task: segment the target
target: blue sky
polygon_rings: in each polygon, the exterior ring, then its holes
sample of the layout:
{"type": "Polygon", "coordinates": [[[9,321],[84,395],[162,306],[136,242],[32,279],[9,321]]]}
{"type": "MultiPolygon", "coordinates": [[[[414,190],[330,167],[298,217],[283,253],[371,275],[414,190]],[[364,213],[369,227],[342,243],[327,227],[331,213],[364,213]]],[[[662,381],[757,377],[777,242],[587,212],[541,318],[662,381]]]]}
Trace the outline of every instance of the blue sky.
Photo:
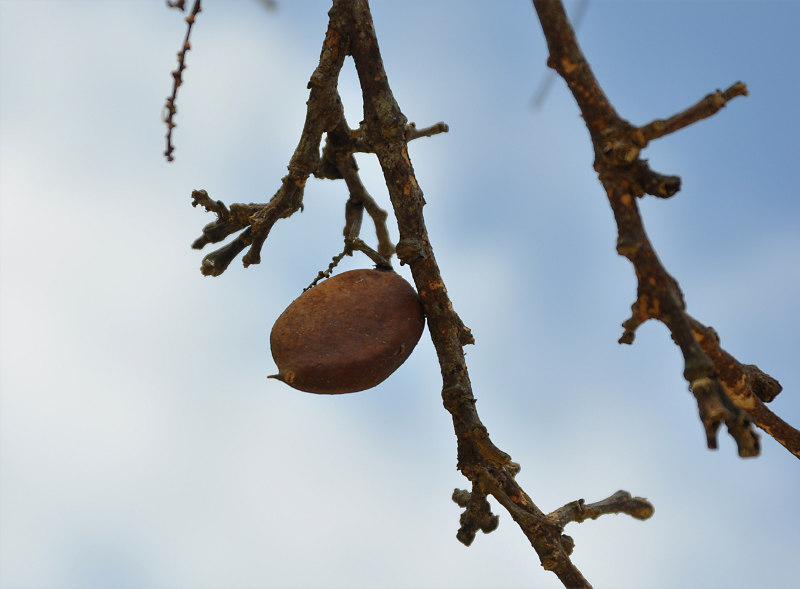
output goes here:
{"type": "MultiPolygon", "coordinates": [[[[439,396],[438,366],[427,333],[405,366],[373,391],[331,398],[299,393],[274,380],[267,335],[275,319],[339,250],[346,188],[340,183],[309,180],[303,213],[277,223],[259,265],[244,270],[238,261],[219,279],[200,275],[201,254],[188,247],[211,217],[189,205],[192,188],[227,202],[264,202],[277,189],[302,128],[309,76],[316,64],[327,21],[328,1],[284,2],[272,13],[255,1],[207,2],[196,26],[178,104],[175,163],[164,163],[161,111],[185,28],[179,14],[158,1],[0,1],[0,588],[288,587],[558,587],[504,510],[498,530],[465,548],[454,539],[460,513],[449,494],[467,482],[455,469],[455,438],[439,396]]],[[[467,357],[481,415],[495,442],[523,466],[519,482],[545,512],[580,497],[596,501],[621,488],[650,499],[657,510],[647,523],[613,516],[567,528],[577,543],[573,560],[596,587],[789,587],[799,576],[798,460],[765,435],[761,457],[743,461],[723,433],[718,452],[708,451],[678,353],[663,325],[645,323],[632,347],[616,343],[635,296],[635,279],[628,261],[616,255],[614,219],[594,172],[588,135],[564,83],[557,79],[543,108],[531,109],[531,99],[547,71],[544,39],[529,1],[455,2],[374,2],[373,14],[390,82],[406,117],[422,126],[445,120],[451,132],[412,143],[410,152],[425,198],[429,232],[454,306],[477,338],[467,357]]],[[[681,175],[684,189],[672,199],[641,202],[646,228],[667,269],[682,285],[690,313],[719,331],[724,347],[744,363],[757,363],[785,386],[772,408],[796,427],[800,422],[798,343],[800,284],[800,207],[797,197],[798,2],[593,2],[580,29],[579,41],[619,114],[637,125],[676,113],[711,92],[742,79],[751,91],[714,117],[649,146],[644,154],[658,172],[681,175]]],[[[361,119],[356,74],[348,61],[339,86],[351,127],[361,119]]],[[[383,207],[390,204],[373,159],[359,156],[364,182],[383,207]]],[[[359,258],[343,262],[343,269],[369,265],[359,258]]]]}

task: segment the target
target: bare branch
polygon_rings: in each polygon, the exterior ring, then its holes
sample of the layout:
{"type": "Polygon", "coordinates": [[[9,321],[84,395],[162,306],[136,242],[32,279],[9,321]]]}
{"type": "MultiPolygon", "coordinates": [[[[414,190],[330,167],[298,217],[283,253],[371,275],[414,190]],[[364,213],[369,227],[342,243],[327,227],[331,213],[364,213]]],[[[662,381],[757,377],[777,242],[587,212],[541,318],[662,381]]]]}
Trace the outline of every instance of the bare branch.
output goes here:
{"type": "Polygon", "coordinates": [[[356,161],[353,155],[365,143],[361,138],[361,132],[351,130],[347,124],[343,112],[341,112],[340,120],[335,128],[327,134],[321,162],[315,175],[321,178],[344,179],[350,194],[346,207],[346,222],[344,232],[345,240],[357,238],[360,234],[361,220],[365,208],[373,221],[378,241],[378,252],[384,258],[389,258],[395,253],[395,248],[390,238],[386,223],[388,216],[387,212],[380,208],[361,182],[356,161]]]}
{"type": "Polygon", "coordinates": [[[222,201],[214,201],[210,198],[205,190],[194,190],[192,194],[192,206],[201,205],[208,212],[217,214],[217,220],[206,225],[203,230],[203,235],[194,241],[192,245],[192,249],[201,249],[207,244],[220,242],[232,234],[243,229],[249,225],[250,216],[262,209],[264,205],[256,204],[245,205],[239,204],[233,204],[229,210],[222,201]]]}
{"type": "MultiPolygon", "coordinates": [[[[192,245],[198,249],[239,233],[230,243],[204,257],[202,271],[206,275],[220,275],[244,249],[243,265],[259,263],[261,249],[275,223],[301,209],[307,178],[344,179],[350,193],[345,205],[344,248],[312,284],[328,276],[343,257],[361,250],[379,265],[387,265],[394,252],[410,269],[425,310],[429,332],[441,367],[443,405],[451,416],[457,440],[457,467],[472,484],[472,491],[455,490],[453,500],[464,509],[457,536],[464,545],[473,542],[478,530],[489,533],[499,525],[487,498],[493,497],[513,518],[538,554],[544,569],[553,571],[567,588],[591,586],[569,557],[575,542],[563,533],[565,525],[619,512],[641,520],[651,517],[655,508],[646,500],[622,490],[594,504],[577,499],[546,515],[515,480],[521,467],[493,443],[478,414],[463,349],[475,340],[452,306],[427,233],[423,211],[425,201],[408,155],[408,141],[448,131],[444,122],[420,130],[407,120],[393,96],[384,68],[367,0],[333,0],[319,64],[310,78],[305,126],[280,186],[267,204],[234,204],[229,207],[200,190],[192,192],[193,203],[218,216],[192,245]],[[381,166],[401,237],[395,249],[389,238],[386,213],[369,194],[360,178],[354,153],[375,153],[381,166]],[[339,73],[347,55],[353,58],[364,98],[364,120],[358,129],[351,129],[346,122],[337,87],[339,73]],[[359,239],[365,209],[374,223],[378,237],[377,251],[359,239]],[[327,142],[320,153],[323,134],[327,142]]],[[[608,195],[618,228],[617,252],[631,260],[638,278],[637,296],[619,342],[632,343],[639,325],[652,318],[665,323],[684,357],[684,376],[696,399],[709,447],[716,447],[716,432],[724,422],[743,456],[756,455],[759,448],[752,420],[800,457],[800,434],[769,412],[763,405],[780,392],[780,384],[754,366],[739,364],[720,348],[717,333],[689,317],[679,283],[663,268],[645,232],[635,198],[648,194],[667,199],[680,190],[680,178],[655,172],[640,155],[649,142],[716,113],[730,98],[747,93],[744,84],[737,83],[726,91],[714,93],[678,115],[637,128],[620,117],[602,91],[579,47],[559,0],[533,0],[551,52],[547,63],[561,74],[574,94],[591,135],[595,151],[595,167],[608,195]]],[[[170,141],[175,98],[188,48],[188,30],[172,97],[168,102],[168,159],[172,150],[170,141]]]]}
{"type": "Polygon", "coordinates": [[[640,128],[642,134],[646,142],[665,136],[715,114],[725,106],[727,102],[738,96],[747,96],[748,92],[745,83],[737,82],[724,91],[717,91],[708,95],[696,104],[677,114],[665,120],[656,120],[640,128]]]}
{"type": "MultiPolygon", "coordinates": [[[[618,227],[617,252],[632,261],[638,280],[637,298],[632,307],[632,315],[623,324],[624,330],[619,343],[632,343],[638,326],[650,319],[657,319],[666,325],[684,357],[684,376],[697,401],[709,448],[717,448],[716,432],[723,422],[738,445],[739,456],[755,456],[759,450],[758,436],[752,428],[751,404],[743,402],[742,395],[732,395],[732,388],[720,381],[721,363],[717,360],[718,348],[708,340],[701,346],[694,320],[688,315],[683,295],[677,281],[665,270],[646,234],[635,198],[649,193],[662,198],[673,196],[680,188],[680,178],[651,171],[647,161],[640,158],[641,151],[649,142],[714,114],[733,98],[747,93],[746,86],[739,81],[725,91],[711,94],[690,108],[665,120],[658,120],[638,129],[619,116],[609,102],[582,53],[559,0],[533,0],[547,41],[550,54],[548,62],[566,81],[580,108],[593,142],[595,153],[595,168],[606,191],[618,227]]],[[[766,375],[758,383],[776,382],[766,375]]],[[[741,379],[744,372],[740,369],[735,373],[741,379]]]]}
{"type": "MultiPolygon", "coordinates": [[[[185,19],[187,24],[187,28],[183,44],[181,49],[178,53],[178,64],[176,69],[172,73],[173,81],[172,94],[167,98],[164,109],[163,119],[167,126],[165,157],[170,162],[174,160],[173,155],[174,147],[172,143],[172,137],[173,129],[177,126],[174,122],[174,117],[177,112],[176,100],[178,89],[183,83],[182,75],[186,67],[186,53],[191,49],[190,40],[191,32],[197,16],[202,10],[201,5],[201,0],[195,0],[194,4],[190,13],[185,19]]],[[[173,1],[167,0],[167,5],[172,8],[177,8],[184,12],[185,9],[185,0],[179,0],[173,1]]]]}
{"type": "Polygon", "coordinates": [[[273,223],[301,208],[303,189],[308,176],[346,180],[350,195],[345,208],[345,248],[316,279],[324,278],[343,256],[359,248],[379,264],[394,251],[385,228],[386,213],[379,208],[361,183],[353,154],[357,152],[375,153],[382,167],[400,233],[396,252],[401,262],[409,265],[425,310],[429,331],[441,365],[443,404],[452,416],[458,444],[458,467],[474,486],[469,496],[457,495],[456,499],[465,509],[458,536],[462,542],[471,543],[477,530],[492,531],[498,521],[489,508],[487,497],[491,495],[511,514],[538,553],[544,567],[554,572],[567,587],[589,587],[588,583],[569,558],[574,542],[562,533],[564,525],[543,513],[514,480],[520,468],[504,451],[495,446],[478,415],[462,348],[475,340],[452,306],[429,241],[423,215],[424,197],[414,175],[407,148],[408,140],[448,131],[444,122],[420,130],[407,122],[388,85],[367,0],[334,0],[319,65],[311,77],[306,124],[281,187],[267,205],[231,205],[230,210],[220,201],[213,201],[203,190],[193,193],[194,203],[217,215],[217,221],[207,225],[194,247],[220,241],[236,231],[244,230],[233,242],[203,259],[203,274],[219,275],[236,255],[250,246],[243,263],[258,263],[259,253],[273,223]],[[344,58],[350,53],[354,60],[364,96],[364,120],[358,130],[348,128],[335,84],[344,58]],[[379,249],[376,253],[358,238],[364,209],[372,216],[379,238],[379,249]],[[321,157],[319,147],[323,133],[328,133],[321,157]]]}
{"type": "Polygon", "coordinates": [[[562,527],[571,522],[581,523],[587,519],[596,519],[602,515],[623,513],[640,520],[646,520],[654,514],[654,507],[645,498],[633,497],[626,491],[620,490],[609,497],[595,503],[587,504],[581,499],[571,502],[551,513],[548,517],[557,520],[562,527]]]}
{"type": "Polygon", "coordinates": [[[397,252],[401,262],[409,265],[425,309],[430,334],[439,359],[443,381],[442,395],[445,408],[451,413],[458,444],[458,468],[474,484],[469,498],[460,493],[455,499],[466,508],[458,538],[463,542],[471,542],[477,529],[492,530],[494,521],[484,499],[490,495],[506,508],[528,538],[546,569],[554,572],[566,587],[589,587],[588,583],[569,558],[573,542],[562,534],[562,527],[539,510],[515,479],[520,467],[511,460],[509,455],[494,445],[478,415],[462,347],[473,339],[453,309],[428,237],[423,214],[424,197],[414,175],[407,147],[409,126],[391,91],[383,64],[368,5],[365,0],[335,0],[330,20],[351,26],[352,53],[364,96],[364,121],[361,128],[364,140],[374,149],[382,168],[400,232],[397,252]]]}
{"type": "Polygon", "coordinates": [[[772,412],[766,405],[774,399],[782,390],[780,383],[754,365],[746,365],[739,362],[721,347],[719,336],[715,330],[690,317],[690,323],[693,334],[706,354],[713,362],[721,384],[732,401],[747,412],[755,424],[771,436],[800,459],[800,432],[772,412]]]}

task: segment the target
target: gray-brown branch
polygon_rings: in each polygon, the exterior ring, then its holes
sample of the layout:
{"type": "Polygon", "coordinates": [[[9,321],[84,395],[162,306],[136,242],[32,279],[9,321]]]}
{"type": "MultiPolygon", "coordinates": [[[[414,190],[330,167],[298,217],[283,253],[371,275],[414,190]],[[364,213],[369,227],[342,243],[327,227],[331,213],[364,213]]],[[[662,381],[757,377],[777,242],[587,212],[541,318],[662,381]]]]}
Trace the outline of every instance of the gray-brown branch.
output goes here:
{"type": "Polygon", "coordinates": [[[430,334],[439,359],[443,382],[442,395],[445,407],[452,415],[458,448],[458,467],[474,486],[468,498],[457,491],[456,501],[462,500],[466,509],[459,532],[461,541],[471,542],[476,529],[491,531],[496,523],[484,499],[490,495],[506,508],[528,538],[546,569],[554,572],[566,587],[589,587],[588,583],[569,557],[573,543],[562,534],[563,524],[542,512],[514,479],[520,468],[506,453],[495,446],[477,413],[463,347],[473,339],[452,307],[428,236],[423,214],[424,199],[422,190],[416,180],[408,152],[409,130],[407,120],[393,96],[383,64],[367,0],[335,0],[330,15],[330,26],[339,28],[342,38],[350,38],[350,48],[361,85],[364,104],[363,138],[372,146],[381,166],[397,220],[400,236],[397,252],[401,262],[409,265],[425,309],[430,334]]]}
{"type": "Polygon", "coordinates": [[[619,116],[602,90],[579,47],[560,0],[533,0],[549,49],[548,65],[557,71],[566,82],[578,104],[591,137],[595,153],[594,167],[606,191],[618,227],[617,252],[632,261],[638,282],[637,297],[632,306],[632,314],[623,324],[621,343],[632,343],[637,329],[645,320],[656,319],[667,325],[684,358],[684,376],[697,401],[709,448],[716,448],[717,429],[724,423],[737,444],[739,456],[756,456],[759,451],[758,436],[750,423],[755,423],[799,457],[800,433],[783,422],[765,408],[758,392],[768,389],[770,400],[781,390],[777,381],[754,367],[746,368],[720,349],[718,339],[703,336],[709,329],[688,315],[682,291],[677,282],[664,268],[646,234],[636,200],[647,193],[667,199],[680,189],[680,178],[653,172],[639,153],[650,142],[715,114],[731,99],[748,94],[746,86],[739,81],[726,90],[714,92],[682,112],[663,120],[659,119],[641,127],[634,126],[619,116]]]}

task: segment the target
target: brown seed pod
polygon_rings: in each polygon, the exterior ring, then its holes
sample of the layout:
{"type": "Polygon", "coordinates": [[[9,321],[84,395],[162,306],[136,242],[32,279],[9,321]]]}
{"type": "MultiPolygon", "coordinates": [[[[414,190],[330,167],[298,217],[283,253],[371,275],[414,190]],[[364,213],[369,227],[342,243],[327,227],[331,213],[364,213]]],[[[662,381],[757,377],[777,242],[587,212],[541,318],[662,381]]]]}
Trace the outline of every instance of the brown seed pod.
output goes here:
{"type": "Polygon", "coordinates": [[[376,269],[363,269],[345,272],[331,277],[303,293],[280,315],[272,329],[270,339],[272,354],[280,373],[271,376],[299,390],[323,394],[338,394],[354,392],[374,387],[393,373],[408,357],[419,340],[424,326],[424,315],[420,299],[411,285],[392,270],[376,269]]]}

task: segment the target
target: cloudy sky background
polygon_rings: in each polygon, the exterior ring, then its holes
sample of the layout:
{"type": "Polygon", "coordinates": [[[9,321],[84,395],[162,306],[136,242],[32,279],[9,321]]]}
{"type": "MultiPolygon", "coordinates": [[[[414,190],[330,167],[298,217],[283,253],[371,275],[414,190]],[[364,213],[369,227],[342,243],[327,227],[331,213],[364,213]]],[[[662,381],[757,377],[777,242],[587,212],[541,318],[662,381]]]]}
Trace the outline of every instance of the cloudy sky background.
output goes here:
{"type": "MultiPolygon", "coordinates": [[[[274,320],[341,248],[344,184],[309,180],[303,213],[277,223],[256,266],[244,270],[238,260],[218,279],[200,275],[201,254],[188,247],[212,216],[189,206],[192,188],[227,202],[265,202],[277,189],[302,128],[309,77],[318,60],[329,1],[284,1],[272,12],[256,1],[207,2],[194,31],[177,118],[175,163],[166,164],[160,115],[184,32],[182,17],[159,1],[0,1],[0,6],[1,388],[0,427],[0,586],[4,589],[343,587],[558,587],[507,513],[498,508],[500,528],[466,548],[454,539],[460,513],[449,494],[467,482],[455,469],[455,437],[439,396],[438,366],[427,333],[408,362],[390,379],[372,391],[334,398],[299,393],[274,380],[267,335],[274,320]]],[[[596,587],[789,587],[799,576],[798,460],[765,435],[758,459],[741,460],[724,432],[717,452],[706,451],[696,406],[682,378],[681,358],[663,325],[645,324],[632,347],[616,344],[636,293],[630,263],[616,254],[613,216],[594,173],[588,136],[563,82],[557,79],[543,108],[532,109],[531,99],[545,75],[545,42],[529,1],[431,2],[374,2],[374,19],[392,88],[406,116],[422,127],[444,119],[451,133],[413,142],[409,150],[428,203],[425,210],[431,238],[455,307],[477,338],[467,357],[481,415],[495,442],[523,466],[519,482],[545,512],[580,497],[596,501],[621,488],[650,499],[657,511],[647,523],[615,515],[567,528],[576,541],[574,561],[596,587]]],[[[772,408],[795,426],[800,424],[798,345],[800,285],[800,205],[797,198],[799,4],[792,2],[595,2],[579,30],[583,48],[616,109],[636,125],[673,114],[713,91],[743,79],[751,91],[711,119],[659,141],[645,152],[655,170],[682,176],[684,189],[672,200],[641,202],[647,230],[667,268],[681,282],[691,314],[718,329],[725,349],[777,377],[786,388],[772,408]]],[[[339,85],[351,127],[361,119],[357,78],[349,61],[339,85]]],[[[374,160],[358,157],[368,189],[388,209],[388,198],[374,160]]],[[[369,265],[359,258],[343,263],[342,270],[369,265]]]]}

